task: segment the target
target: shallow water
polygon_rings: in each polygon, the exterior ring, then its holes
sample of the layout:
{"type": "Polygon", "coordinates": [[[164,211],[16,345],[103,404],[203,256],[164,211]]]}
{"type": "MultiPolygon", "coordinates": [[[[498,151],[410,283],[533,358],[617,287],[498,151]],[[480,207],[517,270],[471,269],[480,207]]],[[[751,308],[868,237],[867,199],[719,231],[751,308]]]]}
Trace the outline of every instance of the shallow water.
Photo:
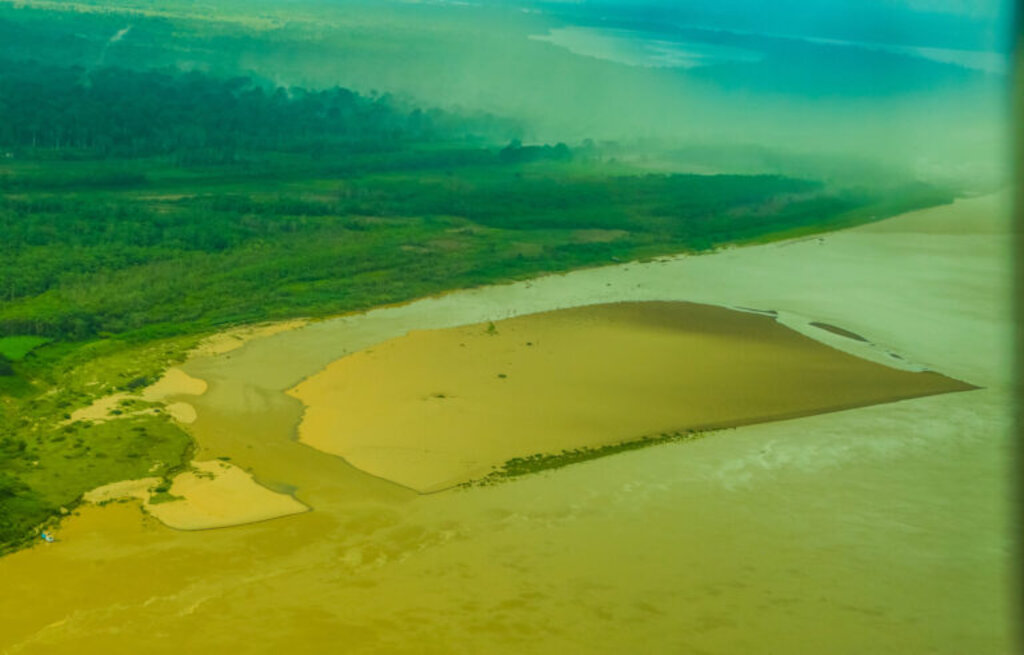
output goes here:
{"type": "MultiPolygon", "coordinates": [[[[200,532],[171,531],[130,503],[84,508],[58,531],[59,542],[0,558],[0,651],[5,653],[232,652],[519,653],[523,652],[842,653],[1012,653],[1010,428],[1009,361],[1008,240],[1003,233],[925,235],[908,222],[907,231],[855,230],[812,241],[733,250],[712,256],[588,271],[510,286],[478,290],[321,323],[253,342],[234,352],[191,361],[184,370],[208,382],[208,393],[195,399],[199,459],[227,456],[272,488],[292,492],[315,511],[251,525],[200,532]],[[598,301],[679,298],[775,310],[798,326],[813,320],[850,329],[874,347],[809,326],[808,330],[840,347],[890,352],[986,388],[730,430],[711,438],[629,452],[485,488],[418,495],[292,440],[303,407],[281,392],[346,353],[415,328],[437,328],[598,301]]],[[[970,203],[946,211],[981,212],[970,203]]]]}

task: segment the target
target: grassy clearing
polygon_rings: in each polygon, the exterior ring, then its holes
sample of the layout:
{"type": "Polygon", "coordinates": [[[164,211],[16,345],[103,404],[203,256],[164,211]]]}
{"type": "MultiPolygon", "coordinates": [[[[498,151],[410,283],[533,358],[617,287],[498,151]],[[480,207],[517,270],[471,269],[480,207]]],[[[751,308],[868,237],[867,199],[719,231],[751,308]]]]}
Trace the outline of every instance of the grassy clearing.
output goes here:
{"type": "Polygon", "coordinates": [[[12,362],[21,360],[29,353],[36,348],[53,340],[45,337],[26,335],[19,336],[0,337],[0,354],[12,362]]]}

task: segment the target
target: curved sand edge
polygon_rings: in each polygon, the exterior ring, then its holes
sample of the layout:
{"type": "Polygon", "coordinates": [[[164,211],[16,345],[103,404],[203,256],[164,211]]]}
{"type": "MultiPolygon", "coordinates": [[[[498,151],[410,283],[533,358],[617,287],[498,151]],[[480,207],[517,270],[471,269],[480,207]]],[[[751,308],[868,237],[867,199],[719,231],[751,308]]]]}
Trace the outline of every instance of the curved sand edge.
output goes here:
{"type": "MultiPolygon", "coordinates": [[[[119,500],[135,499],[141,501],[144,509],[167,526],[178,530],[199,530],[244,525],[310,511],[309,507],[289,495],[274,492],[256,482],[252,476],[231,463],[216,460],[191,462],[190,469],[176,476],[168,492],[174,499],[152,502],[162,478],[153,477],[115,482],[92,490],[83,495],[83,500],[96,504],[119,500]]],[[[65,423],[77,421],[99,422],[159,413],[160,407],[148,407],[115,413],[127,401],[140,401],[159,405],[176,422],[187,425],[195,422],[198,417],[195,407],[190,403],[180,400],[180,396],[202,396],[208,391],[209,385],[204,379],[190,375],[178,366],[170,366],[157,381],[136,393],[120,392],[97,399],[89,406],[76,410],[65,423]]],[[[208,337],[190,352],[190,358],[230,353],[256,338],[266,337],[303,326],[308,322],[303,319],[236,328],[208,337]]]]}
{"type": "Polygon", "coordinates": [[[142,399],[151,402],[162,402],[175,395],[189,395],[198,396],[204,394],[208,387],[206,381],[189,375],[179,367],[169,367],[158,381],[145,388],[139,395],[142,399]]]}
{"type": "Polygon", "coordinates": [[[83,496],[83,500],[90,503],[99,504],[114,501],[134,498],[146,502],[151,494],[151,489],[159,484],[163,480],[158,477],[149,477],[140,479],[119,481],[98,487],[87,492],[83,496]]]}
{"type": "Polygon", "coordinates": [[[258,522],[310,511],[310,508],[289,495],[274,492],[256,482],[250,474],[227,462],[213,460],[193,463],[193,469],[176,477],[169,491],[172,496],[179,496],[184,499],[154,504],[148,502],[145,506],[147,511],[170,527],[182,530],[198,530],[234,526],[258,522]]]}
{"type": "Polygon", "coordinates": [[[82,496],[85,501],[97,504],[118,500],[135,499],[142,501],[144,509],[167,526],[178,530],[199,530],[243,525],[311,511],[309,507],[289,495],[274,492],[256,482],[250,474],[227,462],[213,460],[193,462],[190,470],[175,476],[168,494],[179,498],[153,503],[154,489],[163,481],[156,477],[116,482],[93,489],[82,496]]]}

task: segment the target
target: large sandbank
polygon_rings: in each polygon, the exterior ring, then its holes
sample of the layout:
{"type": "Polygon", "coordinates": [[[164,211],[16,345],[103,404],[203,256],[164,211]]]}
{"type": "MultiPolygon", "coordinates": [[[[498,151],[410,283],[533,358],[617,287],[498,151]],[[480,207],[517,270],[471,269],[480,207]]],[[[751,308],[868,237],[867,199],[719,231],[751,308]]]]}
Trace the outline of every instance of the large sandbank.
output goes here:
{"type": "Polygon", "coordinates": [[[302,442],[342,457],[360,469],[422,492],[435,491],[483,476],[512,458],[602,446],[675,432],[708,430],[831,411],[974,387],[935,373],[898,370],[841,352],[784,326],[769,316],[691,303],[654,301],[585,306],[442,330],[415,331],[342,358],[291,391],[307,408],[298,433],[302,442]]]}

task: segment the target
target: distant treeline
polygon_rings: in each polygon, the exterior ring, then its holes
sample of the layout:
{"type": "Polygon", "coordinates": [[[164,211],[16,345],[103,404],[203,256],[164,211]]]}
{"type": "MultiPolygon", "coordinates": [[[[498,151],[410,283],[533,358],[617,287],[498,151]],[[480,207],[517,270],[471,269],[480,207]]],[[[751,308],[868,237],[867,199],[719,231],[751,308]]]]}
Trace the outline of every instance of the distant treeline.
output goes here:
{"type": "Polygon", "coordinates": [[[117,68],[87,69],[54,67],[31,61],[0,60],[0,148],[9,152],[21,149],[64,151],[66,156],[135,157],[174,155],[183,163],[233,161],[240,151],[298,152],[318,156],[331,149],[363,152],[386,151],[404,143],[463,138],[478,132],[492,132],[500,120],[489,116],[461,117],[441,110],[404,107],[390,95],[367,96],[339,87],[317,91],[300,88],[264,87],[247,78],[222,79],[198,72],[158,71],[134,71],[117,68]]]}

